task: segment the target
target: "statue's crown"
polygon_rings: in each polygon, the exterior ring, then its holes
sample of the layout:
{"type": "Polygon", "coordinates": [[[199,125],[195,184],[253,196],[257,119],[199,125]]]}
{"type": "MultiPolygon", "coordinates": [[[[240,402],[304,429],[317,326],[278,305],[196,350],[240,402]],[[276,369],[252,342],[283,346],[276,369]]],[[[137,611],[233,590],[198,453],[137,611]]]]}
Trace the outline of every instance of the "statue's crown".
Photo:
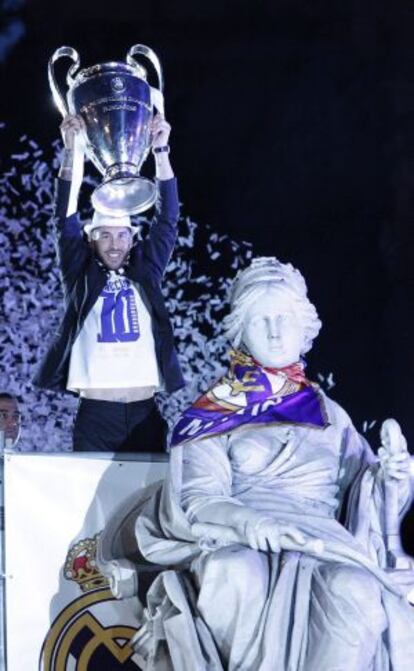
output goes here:
{"type": "Polygon", "coordinates": [[[231,299],[232,305],[246,289],[256,284],[271,283],[280,284],[282,288],[286,288],[301,297],[306,298],[307,294],[307,287],[304,279],[301,273],[289,263],[282,263],[275,257],[254,257],[249,266],[237,273],[232,286],[231,299]]]}

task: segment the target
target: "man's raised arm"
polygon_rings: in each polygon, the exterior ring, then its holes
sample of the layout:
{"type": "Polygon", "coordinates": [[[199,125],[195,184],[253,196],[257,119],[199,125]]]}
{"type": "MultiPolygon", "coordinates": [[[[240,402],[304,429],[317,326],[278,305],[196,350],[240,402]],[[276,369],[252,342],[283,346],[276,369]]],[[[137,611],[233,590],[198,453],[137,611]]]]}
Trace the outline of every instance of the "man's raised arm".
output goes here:
{"type": "Polygon", "coordinates": [[[84,159],[83,150],[84,142],[83,138],[84,122],[79,115],[67,115],[60,126],[64,145],[61,164],[56,185],[54,221],[58,259],[65,287],[69,288],[75,279],[86,256],[86,246],[83,240],[80,222],[77,214],[78,198],[83,176],[83,167],[84,159]]]}
{"type": "Polygon", "coordinates": [[[155,116],[152,126],[152,149],[155,160],[158,195],[156,206],[156,212],[148,238],[143,244],[141,248],[145,262],[149,263],[153,272],[161,279],[174,248],[177,231],[177,224],[179,213],[179,205],[177,191],[177,186],[170,160],[168,143],[171,131],[171,125],[160,115],[155,116]]]}

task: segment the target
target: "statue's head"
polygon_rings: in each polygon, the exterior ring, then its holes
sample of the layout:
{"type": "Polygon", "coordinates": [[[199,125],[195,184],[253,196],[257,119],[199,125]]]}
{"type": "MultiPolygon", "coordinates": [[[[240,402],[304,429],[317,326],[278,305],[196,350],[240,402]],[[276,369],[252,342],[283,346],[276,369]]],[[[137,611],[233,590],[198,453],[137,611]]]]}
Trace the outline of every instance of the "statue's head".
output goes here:
{"type": "Polygon", "coordinates": [[[320,330],[321,324],[315,308],[307,297],[307,288],[303,276],[290,264],[281,263],[275,257],[259,257],[252,260],[251,265],[237,274],[233,284],[231,296],[231,312],[225,319],[225,328],[229,339],[236,348],[242,345],[261,365],[278,368],[287,366],[298,361],[300,357],[310,350],[314,339],[320,330]]]}

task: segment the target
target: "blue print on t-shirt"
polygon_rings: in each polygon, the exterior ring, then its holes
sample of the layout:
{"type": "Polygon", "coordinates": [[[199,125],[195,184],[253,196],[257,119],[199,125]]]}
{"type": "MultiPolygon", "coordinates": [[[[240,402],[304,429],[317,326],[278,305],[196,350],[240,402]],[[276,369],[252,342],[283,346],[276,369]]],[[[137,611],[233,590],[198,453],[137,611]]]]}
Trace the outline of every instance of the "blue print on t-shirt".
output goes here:
{"type": "Polygon", "coordinates": [[[116,291],[119,285],[117,282],[108,282],[101,294],[103,301],[100,318],[101,326],[101,332],[97,337],[97,341],[101,343],[106,342],[127,342],[136,341],[140,338],[140,333],[137,308],[133,289],[129,286],[128,280],[123,280],[120,291],[116,291]]]}

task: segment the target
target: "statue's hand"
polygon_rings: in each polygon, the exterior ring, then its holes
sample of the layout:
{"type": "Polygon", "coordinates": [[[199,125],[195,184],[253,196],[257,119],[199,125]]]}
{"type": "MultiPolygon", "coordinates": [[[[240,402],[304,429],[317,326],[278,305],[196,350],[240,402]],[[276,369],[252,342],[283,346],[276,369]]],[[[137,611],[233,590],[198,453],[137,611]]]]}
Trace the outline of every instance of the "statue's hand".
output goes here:
{"type": "Polygon", "coordinates": [[[409,478],[410,470],[410,458],[408,452],[390,455],[386,451],[384,448],[379,448],[378,454],[382,470],[385,480],[405,480],[409,478]]]}
{"type": "Polygon", "coordinates": [[[294,526],[275,522],[272,518],[259,515],[250,510],[244,521],[232,526],[208,522],[192,524],[192,533],[203,545],[203,549],[215,549],[236,543],[246,545],[256,550],[279,552],[280,549],[307,552],[313,555],[320,555],[324,549],[324,544],[322,540],[317,538],[310,538],[306,540],[301,532],[294,526]]]}
{"type": "Polygon", "coordinates": [[[278,552],[283,548],[283,542],[285,538],[293,540],[295,543],[304,546],[306,542],[305,538],[301,531],[292,525],[287,525],[276,522],[272,517],[257,515],[249,518],[237,526],[237,531],[239,534],[252,549],[256,550],[278,552]]]}
{"type": "Polygon", "coordinates": [[[378,451],[378,455],[385,481],[395,480],[399,481],[408,479],[410,470],[410,457],[407,448],[407,443],[396,420],[388,419],[383,423],[381,431],[381,446],[378,451]]]}

